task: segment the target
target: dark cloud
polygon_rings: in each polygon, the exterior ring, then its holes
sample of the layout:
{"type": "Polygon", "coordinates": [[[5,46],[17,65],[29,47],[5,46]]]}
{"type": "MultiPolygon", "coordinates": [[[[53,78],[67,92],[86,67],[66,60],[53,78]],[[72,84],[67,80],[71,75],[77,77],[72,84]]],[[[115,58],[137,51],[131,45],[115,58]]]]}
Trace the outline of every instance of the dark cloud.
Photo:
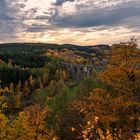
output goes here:
{"type": "Polygon", "coordinates": [[[56,6],[62,6],[63,4],[64,3],[68,1],[71,2],[76,1],[74,0],[56,0],[56,2],[52,3],[56,6]]]}
{"type": "Polygon", "coordinates": [[[16,40],[18,37],[18,32],[22,30],[23,24],[21,20],[19,19],[21,18],[20,15],[20,10],[21,6],[23,8],[24,6],[19,4],[18,2],[17,4],[17,0],[0,0],[0,40],[4,40],[2,41],[13,39],[15,38],[16,40]]]}
{"type": "MultiPolygon", "coordinates": [[[[23,3],[22,5],[17,3],[17,0],[14,1],[10,0],[12,1],[8,0],[0,0],[0,15],[4,15],[5,17],[9,17],[9,19],[14,19],[12,20],[16,19],[16,15],[17,15],[21,7],[23,7],[23,3]]],[[[5,20],[3,19],[5,18],[1,19],[1,20],[5,20]]],[[[5,19],[6,21],[6,18],[5,19]]]]}
{"type": "Polygon", "coordinates": [[[1,0],[0,3],[0,21],[3,20],[12,20],[13,18],[11,14],[10,15],[10,11],[13,9],[9,9],[8,4],[6,0],[1,0]]]}
{"type": "Polygon", "coordinates": [[[22,3],[18,5],[21,7],[19,8],[25,8],[26,5],[22,3]]]}
{"type": "Polygon", "coordinates": [[[38,12],[38,8],[33,8],[29,9],[24,11],[25,12],[20,13],[18,17],[19,19],[19,20],[23,21],[28,20],[34,20],[36,17],[36,13],[38,12]]]}
{"type": "Polygon", "coordinates": [[[29,0],[20,0],[23,2],[27,2],[29,0]]]}
{"type": "Polygon", "coordinates": [[[35,20],[46,20],[50,21],[54,19],[59,16],[59,12],[58,8],[52,7],[54,8],[50,8],[47,12],[45,12],[41,15],[35,17],[35,20]]]}
{"type": "MultiPolygon", "coordinates": [[[[58,26],[63,27],[85,27],[108,26],[114,26],[118,25],[123,26],[123,25],[129,26],[129,22],[131,23],[134,17],[140,17],[140,1],[136,0],[138,1],[131,1],[118,5],[117,5],[114,7],[108,8],[106,7],[98,9],[83,10],[79,11],[78,12],[79,8],[78,8],[77,12],[71,14],[59,15],[52,19],[51,20],[52,23],[58,26]],[[129,19],[131,18],[131,20],[130,20],[126,20],[129,19]],[[127,23],[124,21],[127,21],[127,23]]],[[[135,18],[136,22],[138,20],[135,18]]],[[[89,4],[88,5],[89,7],[89,4]]],[[[86,5],[85,6],[86,8],[86,5]]]]}
{"type": "Polygon", "coordinates": [[[24,21],[26,20],[30,20],[34,18],[34,16],[37,12],[38,8],[33,8],[26,10],[24,9],[25,7],[24,1],[25,2],[28,0],[21,0],[21,2],[20,2],[17,0],[0,0],[0,28],[1,26],[0,31],[0,39],[3,38],[7,38],[8,35],[10,38],[10,35],[14,37],[20,32],[18,31],[22,31],[26,30],[26,27],[27,29],[29,25],[25,24],[24,21]],[[24,10],[24,12],[21,11],[24,10]]]}
{"type": "Polygon", "coordinates": [[[18,36],[17,35],[18,31],[19,33],[21,28],[22,28],[22,24],[19,22],[15,20],[7,21],[8,20],[4,21],[6,20],[1,20],[0,23],[0,28],[1,26],[0,31],[0,42],[1,40],[4,41],[10,41],[10,38],[12,40],[13,39],[17,39],[18,36]]]}
{"type": "Polygon", "coordinates": [[[15,17],[16,8],[14,8],[12,7],[12,3],[8,3],[10,2],[7,0],[1,0],[0,3],[0,25],[1,29],[0,27],[0,32],[4,33],[2,35],[4,36],[6,34],[12,33],[11,34],[15,32],[15,28],[13,28],[15,17]]]}
{"type": "Polygon", "coordinates": [[[32,24],[32,25],[28,27],[26,31],[29,32],[43,32],[47,30],[48,29],[49,29],[51,28],[44,24],[32,24]]]}

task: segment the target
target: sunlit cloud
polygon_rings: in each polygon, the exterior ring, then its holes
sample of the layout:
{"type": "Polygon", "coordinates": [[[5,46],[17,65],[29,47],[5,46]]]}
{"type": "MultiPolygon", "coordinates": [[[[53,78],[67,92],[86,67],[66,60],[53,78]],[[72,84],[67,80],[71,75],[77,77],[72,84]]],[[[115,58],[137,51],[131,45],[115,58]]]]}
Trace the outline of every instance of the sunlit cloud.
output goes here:
{"type": "Polygon", "coordinates": [[[0,3],[0,42],[36,42],[59,43],[68,43],[84,45],[105,44],[110,44],[126,40],[133,36],[140,38],[140,0],[1,0],[0,3]]]}

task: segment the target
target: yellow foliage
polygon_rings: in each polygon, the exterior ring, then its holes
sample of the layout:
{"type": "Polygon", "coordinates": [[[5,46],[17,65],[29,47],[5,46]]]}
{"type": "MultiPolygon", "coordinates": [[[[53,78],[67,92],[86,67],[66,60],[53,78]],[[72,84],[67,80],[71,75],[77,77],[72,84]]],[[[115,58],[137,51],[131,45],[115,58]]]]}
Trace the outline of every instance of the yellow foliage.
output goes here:
{"type": "Polygon", "coordinates": [[[8,138],[7,133],[9,129],[8,123],[9,123],[8,119],[4,116],[6,115],[0,113],[0,140],[6,140],[8,138]]]}
{"type": "Polygon", "coordinates": [[[137,50],[137,45],[134,39],[130,41],[125,43],[121,43],[118,47],[114,47],[112,50],[112,57],[110,63],[107,68],[104,72],[100,74],[100,78],[102,79],[108,84],[114,87],[114,89],[118,90],[122,93],[126,93],[125,94],[129,93],[138,94],[138,93],[140,89],[140,51],[138,48],[137,50]]]}
{"type": "Polygon", "coordinates": [[[38,105],[32,105],[34,106],[27,107],[24,112],[20,112],[17,118],[10,122],[5,115],[0,113],[0,125],[1,123],[0,132],[0,140],[7,140],[5,139],[14,140],[50,140],[51,138],[55,138],[55,136],[50,134],[53,134],[48,132],[50,131],[48,130],[47,130],[44,119],[45,119],[46,115],[46,113],[48,113],[48,107],[42,108],[38,105]]]}

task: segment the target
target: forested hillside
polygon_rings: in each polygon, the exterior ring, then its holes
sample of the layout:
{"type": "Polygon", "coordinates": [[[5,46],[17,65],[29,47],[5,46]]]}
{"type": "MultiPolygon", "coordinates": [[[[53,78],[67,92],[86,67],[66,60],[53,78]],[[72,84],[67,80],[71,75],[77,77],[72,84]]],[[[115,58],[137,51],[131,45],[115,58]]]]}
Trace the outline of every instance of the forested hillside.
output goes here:
{"type": "MultiPolygon", "coordinates": [[[[132,39],[130,41],[110,46],[106,45],[88,46],[79,46],[67,44],[61,45],[53,44],[29,43],[0,44],[0,125],[0,140],[80,140],[133,140],[137,138],[140,130],[140,52],[136,40],[132,39]],[[67,64],[82,67],[80,66],[85,66],[85,68],[80,70],[81,79],[79,80],[72,78],[71,73],[62,63],[62,62],[67,64]],[[83,73],[87,71],[87,68],[93,66],[100,67],[100,71],[93,70],[95,71],[87,75],[83,73]]],[[[76,75],[80,73],[74,67],[76,75]]]]}

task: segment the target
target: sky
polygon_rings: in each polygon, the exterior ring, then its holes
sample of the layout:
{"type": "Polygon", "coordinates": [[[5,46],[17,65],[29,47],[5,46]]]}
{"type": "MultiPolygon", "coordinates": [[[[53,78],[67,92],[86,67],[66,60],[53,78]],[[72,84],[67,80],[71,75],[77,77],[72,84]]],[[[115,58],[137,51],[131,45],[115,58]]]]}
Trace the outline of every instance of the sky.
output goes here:
{"type": "Polygon", "coordinates": [[[119,43],[119,42],[128,40],[132,37],[139,39],[140,37],[140,0],[0,0],[0,43],[19,42],[37,42],[52,43],[65,44],[65,43],[81,45],[109,44],[119,43]]]}

